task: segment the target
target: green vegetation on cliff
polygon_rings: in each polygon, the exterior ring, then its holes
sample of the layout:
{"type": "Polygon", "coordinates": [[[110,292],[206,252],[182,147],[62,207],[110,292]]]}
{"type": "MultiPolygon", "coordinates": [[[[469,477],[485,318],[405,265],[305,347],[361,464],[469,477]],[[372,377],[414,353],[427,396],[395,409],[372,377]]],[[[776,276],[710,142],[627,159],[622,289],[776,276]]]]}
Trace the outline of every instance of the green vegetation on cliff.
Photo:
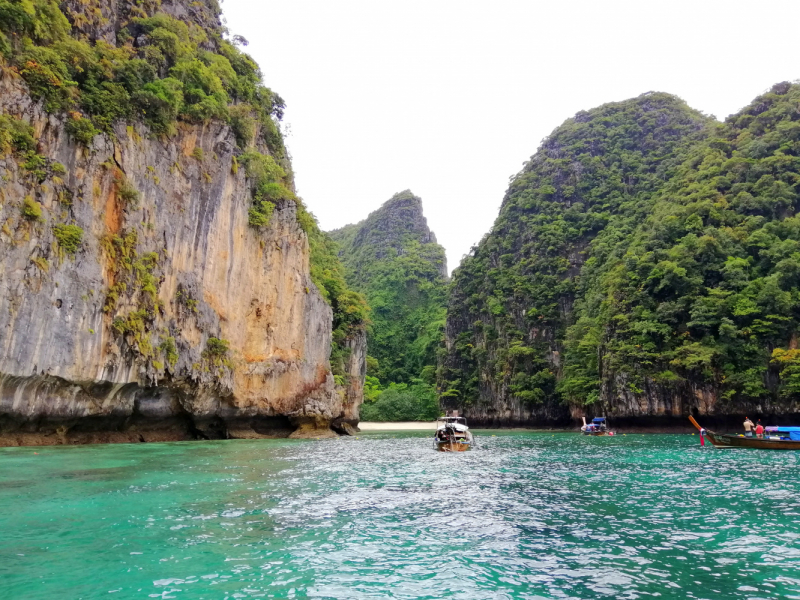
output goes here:
{"type": "Polygon", "coordinates": [[[442,357],[437,379],[445,404],[462,407],[480,403],[495,408],[501,405],[520,408],[518,414],[535,409],[543,420],[558,420],[567,416],[556,389],[560,369],[563,340],[580,284],[583,264],[604,261],[605,246],[595,247],[591,242],[613,223],[613,232],[603,236],[610,240],[625,239],[650,210],[654,195],[675,170],[688,143],[709,120],[668,94],[652,93],[624,102],[609,104],[577,115],[554,131],[511,184],[493,229],[455,271],[448,317],[448,350],[442,357]]]}
{"type": "Polygon", "coordinates": [[[625,415],[712,403],[718,412],[739,412],[757,407],[770,411],[788,410],[800,391],[800,353],[796,347],[800,310],[800,220],[796,217],[800,166],[800,86],[781,83],[722,124],[704,117],[670,95],[653,93],[579,114],[554,132],[511,185],[494,228],[455,273],[448,322],[448,348],[439,365],[439,387],[445,402],[455,406],[496,408],[515,404],[534,421],[566,417],[566,405],[601,404],[601,410],[625,415]]]}
{"type": "Polygon", "coordinates": [[[362,421],[388,421],[392,422],[413,421],[430,421],[440,415],[438,397],[434,386],[418,379],[410,384],[402,383],[398,384],[392,383],[384,389],[376,378],[368,377],[368,386],[365,392],[365,403],[361,406],[360,417],[362,421]]]}
{"type": "Polygon", "coordinates": [[[373,390],[380,391],[383,385],[388,386],[382,398],[366,394],[367,402],[380,402],[363,408],[363,419],[392,420],[401,414],[407,419],[430,419],[436,416],[437,410],[433,388],[437,347],[441,342],[445,318],[447,286],[446,260],[444,250],[436,241],[422,213],[421,200],[408,190],[395,195],[363,222],[334,231],[330,235],[340,246],[340,257],[345,266],[347,283],[365,295],[371,310],[372,324],[368,331],[368,377],[373,390]]]}
{"type": "MultiPolygon", "coordinates": [[[[241,163],[253,192],[248,221],[256,231],[269,226],[274,210],[280,205],[295,204],[298,223],[308,236],[311,252],[311,278],[334,310],[332,366],[335,374],[344,375],[344,340],[365,327],[367,311],[363,298],[348,288],[334,247],[294,192],[293,172],[278,124],[285,108],[282,98],[263,85],[261,72],[255,61],[225,37],[216,0],[199,0],[184,4],[157,0],[122,0],[112,3],[90,0],[0,0],[0,76],[24,80],[32,98],[42,102],[46,111],[64,116],[66,131],[72,139],[90,149],[97,135],[118,136],[118,124],[144,124],[152,135],[168,139],[182,123],[205,123],[213,120],[228,123],[237,144],[230,170],[236,175],[241,163]]],[[[32,126],[19,120],[0,114],[0,153],[13,153],[27,171],[41,182],[61,165],[37,154],[32,126]]],[[[83,233],[77,226],[57,224],[53,229],[61,250],[72,256],[80,249],[83,233]]],[[[117,193],[128,207],[135,208],[140,194],[120,172],[117,193]]],[[[124,286],[120,283],[107,291],[106,310],[114,310],[124,286]]],[[[38,204],[31,202],[23,207],[23,217],[35,223],[38,204]]],[[[201,162],[205,159],[199,146],[191,156],[201,162]]],[[[128,126],[128,135],[138,138],[137,128],[128,126]]],[[[234,35],[233,42],[247,43],[234,35]]]]}
{"type": "Polygon", "coordinates": [[[310,250],[311,277],[325,299],[331,304],[333,311],[333,342],[330,360],[334,375],[344,378],[348,377],[346,367],[349,356],[346,341],[362,332],[369,322],[369,309],[363,295],[350,289],[345,279],[344,268],[337,254],[338,248],[329,235],[318,228],[316,221],[311,218],[308,224],[307,232],[309,236],[310,250]]]}
{"type": "Polygon", "coordinates": [[[601,388],[607,399],[626,394],[690,394],[688,388],[701,389],[731,411],[759,404],[778,411],[799,397],[797,333],[800,322],[800,219],[795,215],[800,205],[800,86],[782,83],[724,122],[708,130],[707,140],[695,145],[673,179],[667,184],[633,236],[623,241],[609,236],[597,240],[600,259],[586,265],[584,283],[567,340],[567,361],[562,389],[568,399],[578,402],[599,398],[601,388]]]}
{"type": "Polygon", "coordinates": [[[255,61],[223,37],[224,30],[219,24],[217,2],[194,3],[194,18],[186,21],[160,11],[160,0],[117,3],[117,24],[104,14],[101,3],[89,0],[63,12],[53,0],[0,0],[0,56],[10,71],[22,77],[34,98],[42,100],[48,112],[68,112],[66,130],[75,141],[88,146],[100,132],[114,136],[114,123],[143,121],[154,135],[172,135],[179,121],[198,123],[214,119],[228,122],[243,153],[241,157],[253,186],[253,205],[250,211],[250,223],[257,228],[266,226],[278,201],[293,201],[291,168],[276,121],[281,119],[285,107],[282,99],[262,84],[262,75],[255,61]]]}
{"type": "Polygon", "coordinates": [[[49,112],[71,111],[70,133],[85,144],[98,132],[112,133],[113,122],[143,119],[154,133],[170,134],[178,119],[193,122],[221,119],[230,123],[242,147],[249,145],[258,133],[273,153],[284,154],[281,136],[270,116],[282,117],[284,101],[263,85],[260,70],[255,62],[222,37],[223,30],[218,24],[216,3],[194,3],[205,18],[196,22],[181,20],[159,11],[160,1],[118,3],[119,23],[101,38],[100,34],[109,24],[100,1],[86,0],[65,15],[55,0],[0,0],[0,54],[9,67],[22,76],[35,99],[43,99],[49,112]],[[101,20],[85,34],[83,25],[99,14],[101,20]]]}

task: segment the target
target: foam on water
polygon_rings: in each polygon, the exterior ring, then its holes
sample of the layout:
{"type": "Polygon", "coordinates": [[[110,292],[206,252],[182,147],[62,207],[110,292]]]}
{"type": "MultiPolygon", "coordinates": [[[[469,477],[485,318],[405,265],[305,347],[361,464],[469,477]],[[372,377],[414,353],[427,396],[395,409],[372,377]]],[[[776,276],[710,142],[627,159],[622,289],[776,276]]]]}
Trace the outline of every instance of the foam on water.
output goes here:
{"type": "Polygon", "coordinates": [[[800,598],[800,485],[797,453],[700,449],[696,435],[660,435],[587,438],[574,434],[478,432],[478,447],[470,453],[446,454],[433,452],[428,434],[402,432],[320,441],[275,440],[75,447],[0,449],[0,598],[232,598],[461,598],[465,599],[618,598],[800,598]]]}

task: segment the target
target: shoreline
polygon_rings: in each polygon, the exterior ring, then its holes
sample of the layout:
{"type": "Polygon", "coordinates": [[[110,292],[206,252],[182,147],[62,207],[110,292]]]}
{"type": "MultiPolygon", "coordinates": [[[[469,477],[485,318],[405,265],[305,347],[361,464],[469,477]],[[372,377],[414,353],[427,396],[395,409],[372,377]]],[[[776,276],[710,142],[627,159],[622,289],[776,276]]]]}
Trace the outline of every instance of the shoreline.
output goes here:
{"type": "MultiPolygon", "coordinates": [[[[435,422],[359,422],[358,429],[363,432],[380,431],[435,431],[435,422]]],[[[685,434],[696,433],[696,429],[691,426],[642,426],[638,427],[628,427],[610,428],[618,434],[685,434]]],[[[503,432],[521,431],[563,433],[580,433],[579,427],[488,427],[479,425],[470,428],[474,431],[493,431],[503,432]]]]}
{"type": "Polygon", "coordinates": [[[436,427],[435,422],[429,422],[425,421],[417,422],[358,422],[358,429],[362,431],[434,431],[436,427]]]}
{"type": "MultiPolygon", "coordinates": [[[[0,432],[0,447],[74,446],[78,445],[156,443],[183,441],[200,441],[211,439],[264,439],[337,437],[343,434],[329,429],[300,432],[302,428],[295,431],[274,431],[258,433],[247,429],[230,429],[226,437],[200,437],[180,427],[170,427],[151,429],[132,428],[126,431],[101,429],[85,431],[78,430],[68,431],[61,430],[32,432],[28,431],[0,432]]],[[[351,434],[378,432],[434,432],[437,424],[432,421],[416,422],[361,422],[351,434]]],[[[484,433],[525,432],[580,434],[579,426],[569,427],[525,426],[493,427],[479,424],[470,429],[484,433]]],[[[662,425],[652,425],[611,427],[618,434],[697,434],[693,427],[662,425]]],[[[736,427],[726,427],[721,432],[739,432],[736,427]]]]}

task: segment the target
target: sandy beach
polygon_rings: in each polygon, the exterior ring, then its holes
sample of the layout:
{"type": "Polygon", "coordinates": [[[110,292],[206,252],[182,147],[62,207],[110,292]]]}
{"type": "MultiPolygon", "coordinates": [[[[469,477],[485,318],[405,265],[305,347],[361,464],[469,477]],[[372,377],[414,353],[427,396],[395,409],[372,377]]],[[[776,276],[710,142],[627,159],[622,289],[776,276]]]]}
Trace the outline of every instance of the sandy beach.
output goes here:
{"type": "Polygon", "coordinates": [[[436,426],[435,422],[360,422],[358,425],[359,429],[363,431],[380,431],[403,430],[435,430],[436,426]]]}

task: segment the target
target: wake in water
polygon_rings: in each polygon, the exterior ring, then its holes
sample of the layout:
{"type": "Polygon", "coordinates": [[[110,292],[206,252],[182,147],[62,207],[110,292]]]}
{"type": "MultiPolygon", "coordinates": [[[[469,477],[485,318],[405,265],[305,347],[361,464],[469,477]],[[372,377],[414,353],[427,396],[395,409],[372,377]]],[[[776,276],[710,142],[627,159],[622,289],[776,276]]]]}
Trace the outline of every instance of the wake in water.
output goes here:
{"type": "Polygon", "coordinates": [[[659,435],[594,438],[573,434],[476,432],[476,448],[467,453],[435,453],[430,447],[430,433],[377,433],[320,442],[279,440],[46,448],[17,448],[0,450],[0,597],[5,598],[415,598],[513,599],[568,598],[800,598],[800,484],[798,480],[795,454],[700,450],[697,435],[659,435]]]}

